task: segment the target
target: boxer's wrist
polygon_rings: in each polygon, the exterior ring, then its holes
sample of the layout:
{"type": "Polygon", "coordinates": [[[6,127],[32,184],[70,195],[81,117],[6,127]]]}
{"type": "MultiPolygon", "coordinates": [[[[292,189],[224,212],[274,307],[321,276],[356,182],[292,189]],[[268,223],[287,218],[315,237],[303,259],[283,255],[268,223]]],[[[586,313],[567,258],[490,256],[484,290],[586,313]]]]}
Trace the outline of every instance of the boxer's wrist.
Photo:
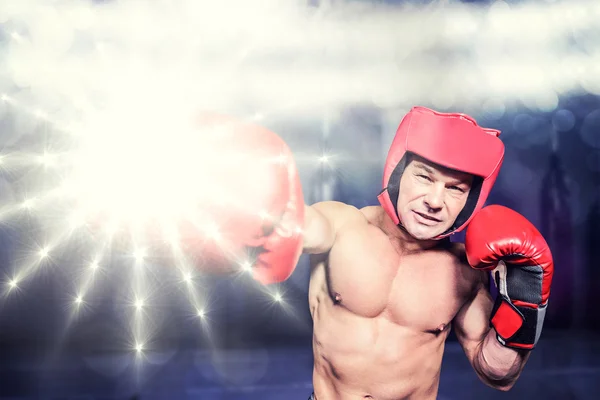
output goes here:
{"type": "Polygon", "coordinates": [[[479,369],[479,373],[484,377],[489,385],[499,389],[509,389],[516,381],[522,370],[528,357],[528,353],[520,350],[507,347],[501,344],[497,339],[497,332],[492,327],[481,344],[477,357],[479,369]]]}

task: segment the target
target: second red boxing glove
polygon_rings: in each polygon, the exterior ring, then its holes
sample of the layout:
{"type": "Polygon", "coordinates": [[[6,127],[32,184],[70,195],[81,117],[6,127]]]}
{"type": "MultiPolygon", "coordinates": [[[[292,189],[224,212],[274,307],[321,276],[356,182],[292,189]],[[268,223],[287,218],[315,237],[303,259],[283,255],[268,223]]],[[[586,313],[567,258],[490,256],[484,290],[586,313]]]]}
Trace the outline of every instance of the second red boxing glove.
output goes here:
{"type": "Polygon", "coordinates": [[[490,319],[491,326],[496,330],[498,341],[505,346],[518,349],[533,349],[538,342],[542,329],[549,297],[554,267],[552,255],[547,243],[533,224],[520,214],[508,208],[496,204],[484,208],[473,218],[466,231],[465,247],[468,261],[472,268],[491,271],[498,290],[498,295],[490,319]]]}

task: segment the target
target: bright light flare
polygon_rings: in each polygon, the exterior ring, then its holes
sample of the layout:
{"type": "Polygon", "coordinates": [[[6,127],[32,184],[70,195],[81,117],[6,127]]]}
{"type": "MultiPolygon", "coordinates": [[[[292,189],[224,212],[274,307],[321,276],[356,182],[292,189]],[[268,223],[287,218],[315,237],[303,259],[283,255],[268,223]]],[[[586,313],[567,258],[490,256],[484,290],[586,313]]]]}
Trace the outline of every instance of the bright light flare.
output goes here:
{"type": "Polygon", "coordinates": [[[49,153],[45,152],[44,153],[44,154],[40,156],[39,157],[39,162],[46,167],[50,167],[54,164],[55,160],[55,156],[49,153]]]}
{"type": "Polygon", "coordinates": [[[275,162],[281,165],[286,165],[289,161],[288,156],[284,154],[280,154],[275,160],[275,162]]]}
{"type": "Polygon", "coordinates": [[[203,230],[206,236],[218,242],[221,237],[219,227],[216,223],[212,222],[211,222],[209,223],[208,223],[203,226],[203,230]]]}
{"type": "Polygon", "coordinates": [[[252,272],[252,263],[248,261],[244,261],[246,262],[241,263],[241,267],[243,271],[248,272],[252,272]]]}
{"type": "Polygon", "coordinates": [[[202,309],[198,309],[197,312],[197,316],[202,319],[204,319],[205,315],[205,311],[202,309]]]}
{"type": "Polygon", "coordinates": [[[85,219],[84,215],[80,212],[76,212],[70,216],[69,221],[69,226],[73,229],[77,228],[81,226],[85,223],[85,219]]]}
{"type": "Polygon", "coordinates": [[[39,254],[40,259],[44,259],[48,257],[49,253],[49,248],[47,247],[45,247],[41,249],[38,254],[39,254]]]}
{"type": "Polygon", "coordinates": [[[29,210],[33,208],[35,205],[36,199],[30,198],[31,199],[27,199],[22,203],[22,207],[29,210]]]}
{"type": "Polygon", "coordinates": [[[145,304],[143,300],[141,299],[137,299],[134,304],[134,306],[138,312],[143,310],[142,309],[144,308],[145,304]]]}
{"type": "Polygon", "coordinates": [[[144,345],[141,343],[136,343],[135,347],[135,351],[138,353],[139,353],[143,352],[144,348],[144,345]]]}
{"type": "Polygon", "coordinates": [[[14,279],[12,279],[7,283],[10,289],[14,289],[18,287],[18,280],[14,279]]]}
{"type": "Polygon", "coordinates": [[[103,229],[104,233],[109,237],[111,237],[116,234],[119,229],[119,226],[117,222],[113,221],[111,221],[106,224],[103,229]]]}
{"type": "Polygon", "coordinates": [[[283,301],[283,297],[282,296],[279,292],[275,292],[273,295],[273,300],[278,303],[282,302],[283,301]]]}
{"type": "Polygon", "coordinates": [[[211,150],[210,142],[191,125],[177,124],[176,119],[186,120],[184,115],[145,110],[144,115],[137,115],[130,105],[120,104],[126,112],[109,112],[98,117],[88,126],[96,126],[83,134],[81,146],[72,154],[73,174],[70,179],[73,184],[74,194],[82,206],[94,212],[98,211],[128,223],[144,222],[155,219],[172,219],[190,210],[210,193],[204,189],[211,184],[215,166],[224,163],[228,156],[211,150]],[[163,114],[168,114],[165,121],[159,117],[163,114]],[[146,117],[153,114],[153,118],[146,117]]]}
{"type": "Polygon", "coordinates": [[[266,211],[265,210],[261,210],[259,213],[260,218],[264,220],[267,220],[272,219],[271,215],[266,211]]]}
{"type": "Polygon", "coordinates": [[[40,119],[48,119],[48,114],[44,111],[39,109],[34,111],[34,116],[40,119]]]}
{"type": "Polygon", "coordinates": [[[144,249],[137,249],[134,253],[133,255],[137,263],[142,263],[145,259],[147,255],[146,250],[144,249]]]}

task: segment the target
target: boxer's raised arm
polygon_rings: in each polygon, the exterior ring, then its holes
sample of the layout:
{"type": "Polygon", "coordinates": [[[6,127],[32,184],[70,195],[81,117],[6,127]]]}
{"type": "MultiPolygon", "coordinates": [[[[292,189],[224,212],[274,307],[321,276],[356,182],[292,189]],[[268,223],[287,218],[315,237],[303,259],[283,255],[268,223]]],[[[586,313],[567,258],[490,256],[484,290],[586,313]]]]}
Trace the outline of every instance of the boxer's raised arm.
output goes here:
{"type": "Polygon", "coordinates": [[[493,301],[488,289],[489,278],[486,273],[481,272],[482,278],[471,298],[460,310],[453,322],[455,334],[467,357],[482,382],[498,390],[507,391],[513,386],[520,375],[528,357],[528,353],[502,346],[496,338],[496,332],[490,328],[489,318],[493,305],[493,301]]]}
{"type": "Polygon", "coordinates": [[[494,306],[483,284],[474,299],[458,321],[459,330],[463,341],[469,349],[470,357],[475,368],[493,383],[494,387],[505,390],[510,389],[520,374],[529,356],[529,352],[534,349],[541,335],[547,308],[554,268],[553,257],[546,241],[534,225],[523,216],[515,211],[499,205],[491,205],[478,212],[470,222],[465,235],[465,253],[469,266],[478,271],[491,271],[498,293],[494,306]],[[485,333],[483,340],[477,343],[485,333]]]}
{"type": "Polygon", "coordinates": [[[303,252],[307,254],[319,254],[328,252],[333,245],[338,231],[345,223],[355,218],[359,218],[362,214],[357,208],[340,202],[332,201],[327,201],[314,204],[310,206],[305,206],[305,216],[303,234],[303,252]]]}

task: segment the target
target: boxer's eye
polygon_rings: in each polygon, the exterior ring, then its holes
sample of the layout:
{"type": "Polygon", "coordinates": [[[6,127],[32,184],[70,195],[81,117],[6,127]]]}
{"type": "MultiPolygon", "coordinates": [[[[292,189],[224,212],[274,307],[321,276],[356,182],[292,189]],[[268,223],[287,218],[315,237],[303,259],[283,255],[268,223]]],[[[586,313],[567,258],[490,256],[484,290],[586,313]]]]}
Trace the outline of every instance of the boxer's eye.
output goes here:
{"type": "Polygon", "coordinates": [[[465,190],[457,186],[450,186],[449,188],[453,190],[457,191],[464,194],[465,190]]]}

